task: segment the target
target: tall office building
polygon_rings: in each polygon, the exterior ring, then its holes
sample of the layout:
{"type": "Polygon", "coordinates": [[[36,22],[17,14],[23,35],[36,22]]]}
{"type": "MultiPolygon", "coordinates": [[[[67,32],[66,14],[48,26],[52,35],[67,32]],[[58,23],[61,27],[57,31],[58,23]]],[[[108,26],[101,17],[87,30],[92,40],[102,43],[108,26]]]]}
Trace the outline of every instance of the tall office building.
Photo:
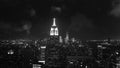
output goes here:
{"type": "Polygon", "coordinates": [[[69,42],[69,35],[70,34],[66,33],[65,42],[67,45],[69,42]]]}
{"type": "Polygon", "coordinates": [[[60,67],[61,65],[60,54],[60,50],[61,46],[60,48],[59,43],[62,43],[63,42],[62,37],[63,36],[59,36],[59,32],[58,28],[56,24],[56,18],[53,18],[53,25],[51,26],[50,33],[50,40],[49,40],[47,45],[46,46],[46,54],[44,55],[46,55],[45,59],[46,63],[46,66],[48,66],[52,68],[53,67],[60,67]]]}
{"type": "Polygon", "coordinates": [[[56,18],[53,18],[53,24],[50,30],[50,36],[55,37],[55,36],[59,36],[59,31],[57,26],[56,25],[56,18]]]}

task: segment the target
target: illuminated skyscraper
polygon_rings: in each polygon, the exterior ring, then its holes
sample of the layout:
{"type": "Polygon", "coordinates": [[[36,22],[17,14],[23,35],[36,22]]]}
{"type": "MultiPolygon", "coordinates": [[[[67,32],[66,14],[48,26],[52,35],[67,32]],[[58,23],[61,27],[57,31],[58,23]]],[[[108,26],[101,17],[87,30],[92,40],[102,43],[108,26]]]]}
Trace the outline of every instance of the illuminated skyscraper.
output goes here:
{"type": "Polygon", "coordinates": [[[69,35],[70,34],[66,33],[65,42],[66,43],[68,44],[69,40],[69,35]]]}
{"type": "Polygon", "coordinates": [[[57,26],[56,25],[56,18],[53,18],[53,24],[50,30],[50,36],[59,36],[59,31],[57,26]]]}
{"type": "Polygon", "coordinates": [[[59,43],[63,43],[63,41],[62,36],[59,36],[59,43]]]}

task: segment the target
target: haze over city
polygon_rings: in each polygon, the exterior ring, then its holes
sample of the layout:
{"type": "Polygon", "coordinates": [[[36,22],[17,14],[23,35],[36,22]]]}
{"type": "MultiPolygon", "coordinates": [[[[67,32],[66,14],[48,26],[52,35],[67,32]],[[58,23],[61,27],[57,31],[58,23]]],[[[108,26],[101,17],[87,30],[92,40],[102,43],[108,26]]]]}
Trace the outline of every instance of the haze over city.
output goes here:
{"type": "Polygon", "coordinates": [[[56,21],[61,33],[61,35],[63,35],[67,32],[69,32],[71,37],[76,37],[82,40],[99,39],[104,39],[109,37],[113,39],[120,39],[120,23],[119,25],[120,19],[119,21],[120,14],[119,10],[120,6],[119,0],[97,0],[99,1],[93,0],[80,0],[82,1],[76,0],[34,0],[36,1],[32,0],[1,0],[0,3],[1,1],[0,10],[1,8],[0,19],[0,35],[1,39],[20,38],[28,37],[27,34],[28,36],[33,38],[36,39],[48,36],[49,35],[49,31],[52,23],[52,17],[56,16],[57,20],[56,21]]]}

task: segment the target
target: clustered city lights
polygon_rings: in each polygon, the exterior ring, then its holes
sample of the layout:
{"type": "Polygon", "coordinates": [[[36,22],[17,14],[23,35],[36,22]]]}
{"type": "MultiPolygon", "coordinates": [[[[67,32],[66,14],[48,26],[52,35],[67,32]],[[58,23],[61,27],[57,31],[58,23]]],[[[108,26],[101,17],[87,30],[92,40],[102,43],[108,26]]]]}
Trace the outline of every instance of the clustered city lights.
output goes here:
{"type": "Polygon", "coordinates": [[[10,55],[14,54],[14,52],[11,48],[8,52],[9,55],[10,53],[10,55]]]}

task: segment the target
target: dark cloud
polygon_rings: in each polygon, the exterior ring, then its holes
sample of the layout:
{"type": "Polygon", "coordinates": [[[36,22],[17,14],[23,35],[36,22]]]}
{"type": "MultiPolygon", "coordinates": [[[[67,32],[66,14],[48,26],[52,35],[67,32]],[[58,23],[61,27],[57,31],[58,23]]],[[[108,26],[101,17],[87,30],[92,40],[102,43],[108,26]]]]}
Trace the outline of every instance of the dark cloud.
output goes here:
{"type": "Polygon", "coordinates": [[[71,20],[71,25],[69,27],[69,29],[68,29],[72,36],[75,37],[82,39],[85,39],[83,40],[88,39],[95,39],[99,37],[96,37],[100,35],[98,31],[97,30],[98,28],[93,24],[93,20],[88,18],[84,15],[79,13],[78,13],[72,17],[71,20]]]}
{"type": "Polygon", "coordinates": [[[16,27],[15,31],[19,32],[26,31],[27,34],[30,34],[30,31],[32,27],[32,23],[29,21],[22,21],[22,25],[19,27],[16,26],[16,27]]]}
{"type": "MultiPolygon", "coordinates": [[[[4,32],[9,32],[15,36],[15,35],[19,36],[19,34],[24,35],[28,34],[31,35],[36,36],[36,37],[44,35],[44,36],[49,35],[49,32],[50,28],[48,27],[51,27],[50,22],[47,18],[49,18],[53,16],[57,16],[57,23],[61,32],[63,32],[63,33],[67,31],[71,33],[71,35],[84,39],[95,39],[99,37],[100,38],[108,35],[113,37],[115,38],[119,36],[120,32],[119,33],[120,28],[119,23],[120,21],[112,18],[107,18],[109,17],[105,16],[108,10],[108,0],[97,0],[99,1],[93,0],[81,0],[79,3],[79,0],[68,0],[70,1],[62,0],[44,0],[40,1],[32,0],[2,0],[4,4],[1,7],[1,13],[0,20],[3,21],[8,21],[6,22],[2,22],[0,25],[0,29],[3,30],[4,28],[4,32]],[[62,22],[58,20],[63,19],[63,22],[62,22]],[[39,21],[40,19],[46,21],[39,21]],[[6,8],[3,7],[7,6],[6,7],[6,8]],[[68,29],[65,28],[69,27],[68,28],[68,29]],[[71,16],[71,20],[70,18],[71,16]],[[47,32],[48,30],[48,34],[47,32]],[[12,23],[9,23],[10,22],[12,23]],[[68,26],[69,25],[71,26],[68,26]]],[[[120,15],[120,3],[118,2],[117,2],[113,4],[113,8],[110,13],[110,14],[116,16],[118,19],[120,15]]]]}
{"type": "Polygon", "coordinates": [[[120,39],[119,35],[120,37],[120,19],[112,16],[106,16],[104,17],[103,17],[98,20],[97,20],[95,25],[97,28],[95,29],[98,29],[100,34],[101,34],[101,36],[105,38],[109,37],[113,39],[118,39],[118,36],[120,39]]]}
{"type": "Polygon", "coordinates": [[[118,17],[120,17],[120,5],[118,5],[114,8],[113,9],[110,13],[111,13],[111,15],[118,17]]]}
{"type": "Polygon", "coordinates": [[[120,22],[119,18],[109,17],[111,16],[106,16],[102,17],[95,21],[94,19],[91,19],[84,15],[79,13],[75,14],[77,15],[72,16],[71,21],[71,25],[69,27],[69,31],[73,37],[77,37],[78,38],[87,40],[88,39],[104,39],[110,37],[114,39],[118,39],[116,38],[120,37],[120,25],[119,21],[120,22]]]}
{"type": "Polygon", "coordinates": [[[53,10],[51,11],[61,12],[61,7],[57,7],[55,6],[51,8],[53,10]]]}
{"type": "Polygon", "coordinates": [[[112,15],[116,17],[120,17],[120,0],[114,0],[112,4],[113,8],[110,13],[112,15]]]}
{"type": "Polygon", "coordinates": [[[6,23],[4,22],[0,22],[0,28],[3,29],[10,29],[11,28],[11,24],[6,23]]]}
{"type": "Polygon", "coordinates": [[[89,28],[93,28],[95,26],[92,24],[92,20],[87,18],[85,15],[78,13],[76,15],[71,18],[71,24],[69,28],[69,30],[78,31],[82,30],[80,29],[89,28]]]}

